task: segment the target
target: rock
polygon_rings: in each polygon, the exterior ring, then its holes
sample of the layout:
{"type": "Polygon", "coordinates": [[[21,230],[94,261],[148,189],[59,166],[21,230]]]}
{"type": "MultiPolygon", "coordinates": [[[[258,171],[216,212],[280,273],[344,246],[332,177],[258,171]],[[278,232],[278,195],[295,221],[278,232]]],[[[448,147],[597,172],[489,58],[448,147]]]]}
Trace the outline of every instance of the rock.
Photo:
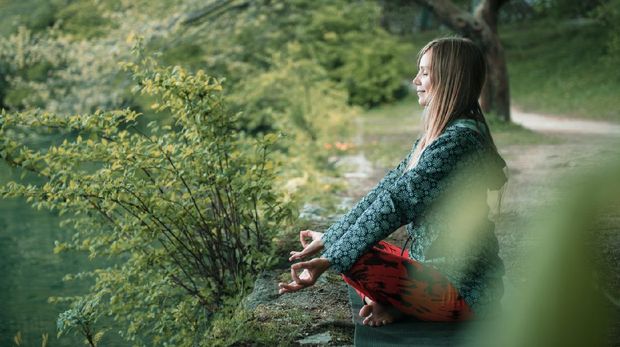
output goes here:
{"type": "Polygon", "coordinates": [[[304,345],[323,345],[328,344],[332,340],[331,336],[329,332],[326,332],[322,333],[309,336],[303,339],[297,341],[299,344],[304,345]]]}
{"type": "Polygon", "coordinates": [[[251,294],[247,296],[244,300],[244,306],[248,309],[252,310],[261,304],[265,304],[273,301],[278,297],[277,286],[277,272],[262,272],[258,277],[255,282],[253,290],[251,294]]]}
{"type": "Polygon", "coordinates": [[[325,212],[324,209],[317,205],[306,203],[302,208],[299,215],[299,218],[311,221],[321,221],[325,219],[324,214],[325,216],[325,212]]]}

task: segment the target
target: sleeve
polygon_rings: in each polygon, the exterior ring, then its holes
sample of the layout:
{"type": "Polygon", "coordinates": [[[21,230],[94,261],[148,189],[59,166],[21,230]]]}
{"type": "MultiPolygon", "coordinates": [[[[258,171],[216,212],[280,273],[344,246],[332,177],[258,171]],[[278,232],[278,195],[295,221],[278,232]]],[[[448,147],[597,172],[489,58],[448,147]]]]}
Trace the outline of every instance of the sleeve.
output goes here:
{"type": "Polygon", "coordinates": [[[329,249],[345,232],[362,214],[374,201],[378,195],[394,182],[404,169],[405,168],[411,153],[394,168],[395,169],[390,170],[378,184],[369,192],[350,210],[337,221],[329,227],[322,237],[324,249],[329,249]]]}
{"type": "Polygon", "coordinates": [[[446,178],[464,161],[465,157],[476,150],[476,143],[469,137],[462,135],[458,132],[449,132],[441,135],[424,150],[417,165],[395,180],[392,184],[378,192],[370,204],[353,223],[340,225],[344,232],[342,236],[333,242],[321,256],[329,260],[332,268],[336,271],[342,273],[350,269],[357,259],[375,244],[389,235],[401,226],[410,223],[423,214],[441,194],[447,182],[446,178]]]}

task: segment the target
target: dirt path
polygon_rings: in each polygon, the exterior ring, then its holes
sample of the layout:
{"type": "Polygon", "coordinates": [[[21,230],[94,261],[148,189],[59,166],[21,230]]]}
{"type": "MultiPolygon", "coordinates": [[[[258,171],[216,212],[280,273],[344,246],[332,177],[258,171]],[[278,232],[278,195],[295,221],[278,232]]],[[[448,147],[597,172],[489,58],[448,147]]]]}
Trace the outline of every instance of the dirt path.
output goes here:
{"type": "MultiPolygon", "coordinates": [[[[540,211],[547,211],[559,201],[559,193],[568,191],[573,188],[570,184],[572,177],[579,176],[590,170],[601,170],[609,160],[618,162],[620,155],[620,124],[598,121],[580,120],[522,112],[513,108],[512,115],[514,122],[532,130],[557,139],[553,144],[513,145],[500,148],[500,152],[507,162],[510,177],[506,188],[502,214],[503,218],[497,223],[497,233],[500,243],[501,251],[506,267],[507,297],[515,294],[509,290],[518,291],[527,281],[530,270],[523,260],[528,258],[528,254],[539,245],[542,236],[522,231],[532,229],[527,227],[532,220],[540,217],[540,211]]],[[[599,289],[608,300],[608,305],[613,312],[620,314],[620,252],[620,210],[612,208],[606,215],[600,217],[608,223],[597,231],[595,261],[602,267],[594,272],[604,276],[605,280],[599,283],[599,289]]],[[[613,345],[620,344],[620,325],[614,322],[609,333],[609,340],[613,345]]]]}
{"type": "Polygon", "coordinates": [[[617,124],[601,121],[581,120],[562,117],[523,112],[516,108],[511,108],[511,115],[513,122],[535,131],[547,133],[562,133],[585,134],[593,134],[615,136],[620,136],[620,124],[617,124]]]}
{"type": "Polygon", "coordinates": [[[620,124],[596,121],[580,120],[522,112],[517,109],[512,109],[512,116],[514,122],[536,132],[543,133],[556,139],[555,144],[513,145],[498,149],[506,160],[511,174],[507,187],[505,203],[510,210],[518,210],[519,214],[525,212],[520,210],[524,208],[532,210],[541,205],[548,205],[552,196],[551,191],[560,177],[580,171],[576,169],[591,167],[601,163],[601,158],[608,156],[620,158],[619,149],[613,146],[613,142],[620,140],[620,124]]]}

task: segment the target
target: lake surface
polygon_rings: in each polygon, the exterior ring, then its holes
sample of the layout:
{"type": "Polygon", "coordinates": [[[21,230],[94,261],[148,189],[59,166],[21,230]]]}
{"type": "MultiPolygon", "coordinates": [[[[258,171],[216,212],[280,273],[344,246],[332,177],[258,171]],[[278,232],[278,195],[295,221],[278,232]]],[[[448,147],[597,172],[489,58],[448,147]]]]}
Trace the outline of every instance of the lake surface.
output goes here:
{"type": "MultiPolygon", "coordinates": [[[[41,346],[41,335],[45,333],[49,335],[48,346],[82,346],[82,338],[70,334],[57,339],[56,323],[57,315],[67,308],[63,305],[48,303],[48,297],[77,295],[86,292],[90,283],[73,281],[65,282],[61,280],[66,273],[73,273],[94,267],[85,255],[73,253],[65,254],[53,254],[54,240],[69,240],[73,231],[69,228],[61,229],[59,225],[60,218],[46,210],[37,211],[22,199],[0,200],[0,346],[14,346],[13,337],[20,331],[22,336],[22,346],[41,346]]],[[[19,179],[18,173],[0,161],[0,184],[19,179]]]]}

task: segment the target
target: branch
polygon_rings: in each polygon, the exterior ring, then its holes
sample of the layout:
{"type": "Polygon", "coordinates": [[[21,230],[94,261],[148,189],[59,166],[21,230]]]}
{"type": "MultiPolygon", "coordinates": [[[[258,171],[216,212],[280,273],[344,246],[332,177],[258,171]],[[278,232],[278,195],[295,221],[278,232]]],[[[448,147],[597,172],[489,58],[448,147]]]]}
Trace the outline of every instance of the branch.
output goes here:
{"type": "Polygon", "coordinates": [[[206,18],[227,12],[232,10],[241,9],[248,6],[250,2],[249,1],[245,1],[235,5],[231,4],[236,0],[221,0],[213,3],[195,12],[188,14],[181,22],[182,25],[192,25],[199,21],[206,18]]]}
{"type": "MultiPolygon", "coordinates": [[[[445,25],[464,36],[472,38],[479,37],[484,25],[470,13],[459,8],[451,1],[447,0],[414,0],[412,1],[431,10],[440,21],[445,25]]],[[[488,1],[482,1],[486,3],[488,1]]]]}
{"type": "Polygon", "coordinates": [[[498,14],[500,9],[504,4],[508,2],[507,0],[482,0],[478,5],[474,11],[475,18],[477,18],[485,22],[490,28],[492,32],[497,32],[497,22],[498,14]]]}

